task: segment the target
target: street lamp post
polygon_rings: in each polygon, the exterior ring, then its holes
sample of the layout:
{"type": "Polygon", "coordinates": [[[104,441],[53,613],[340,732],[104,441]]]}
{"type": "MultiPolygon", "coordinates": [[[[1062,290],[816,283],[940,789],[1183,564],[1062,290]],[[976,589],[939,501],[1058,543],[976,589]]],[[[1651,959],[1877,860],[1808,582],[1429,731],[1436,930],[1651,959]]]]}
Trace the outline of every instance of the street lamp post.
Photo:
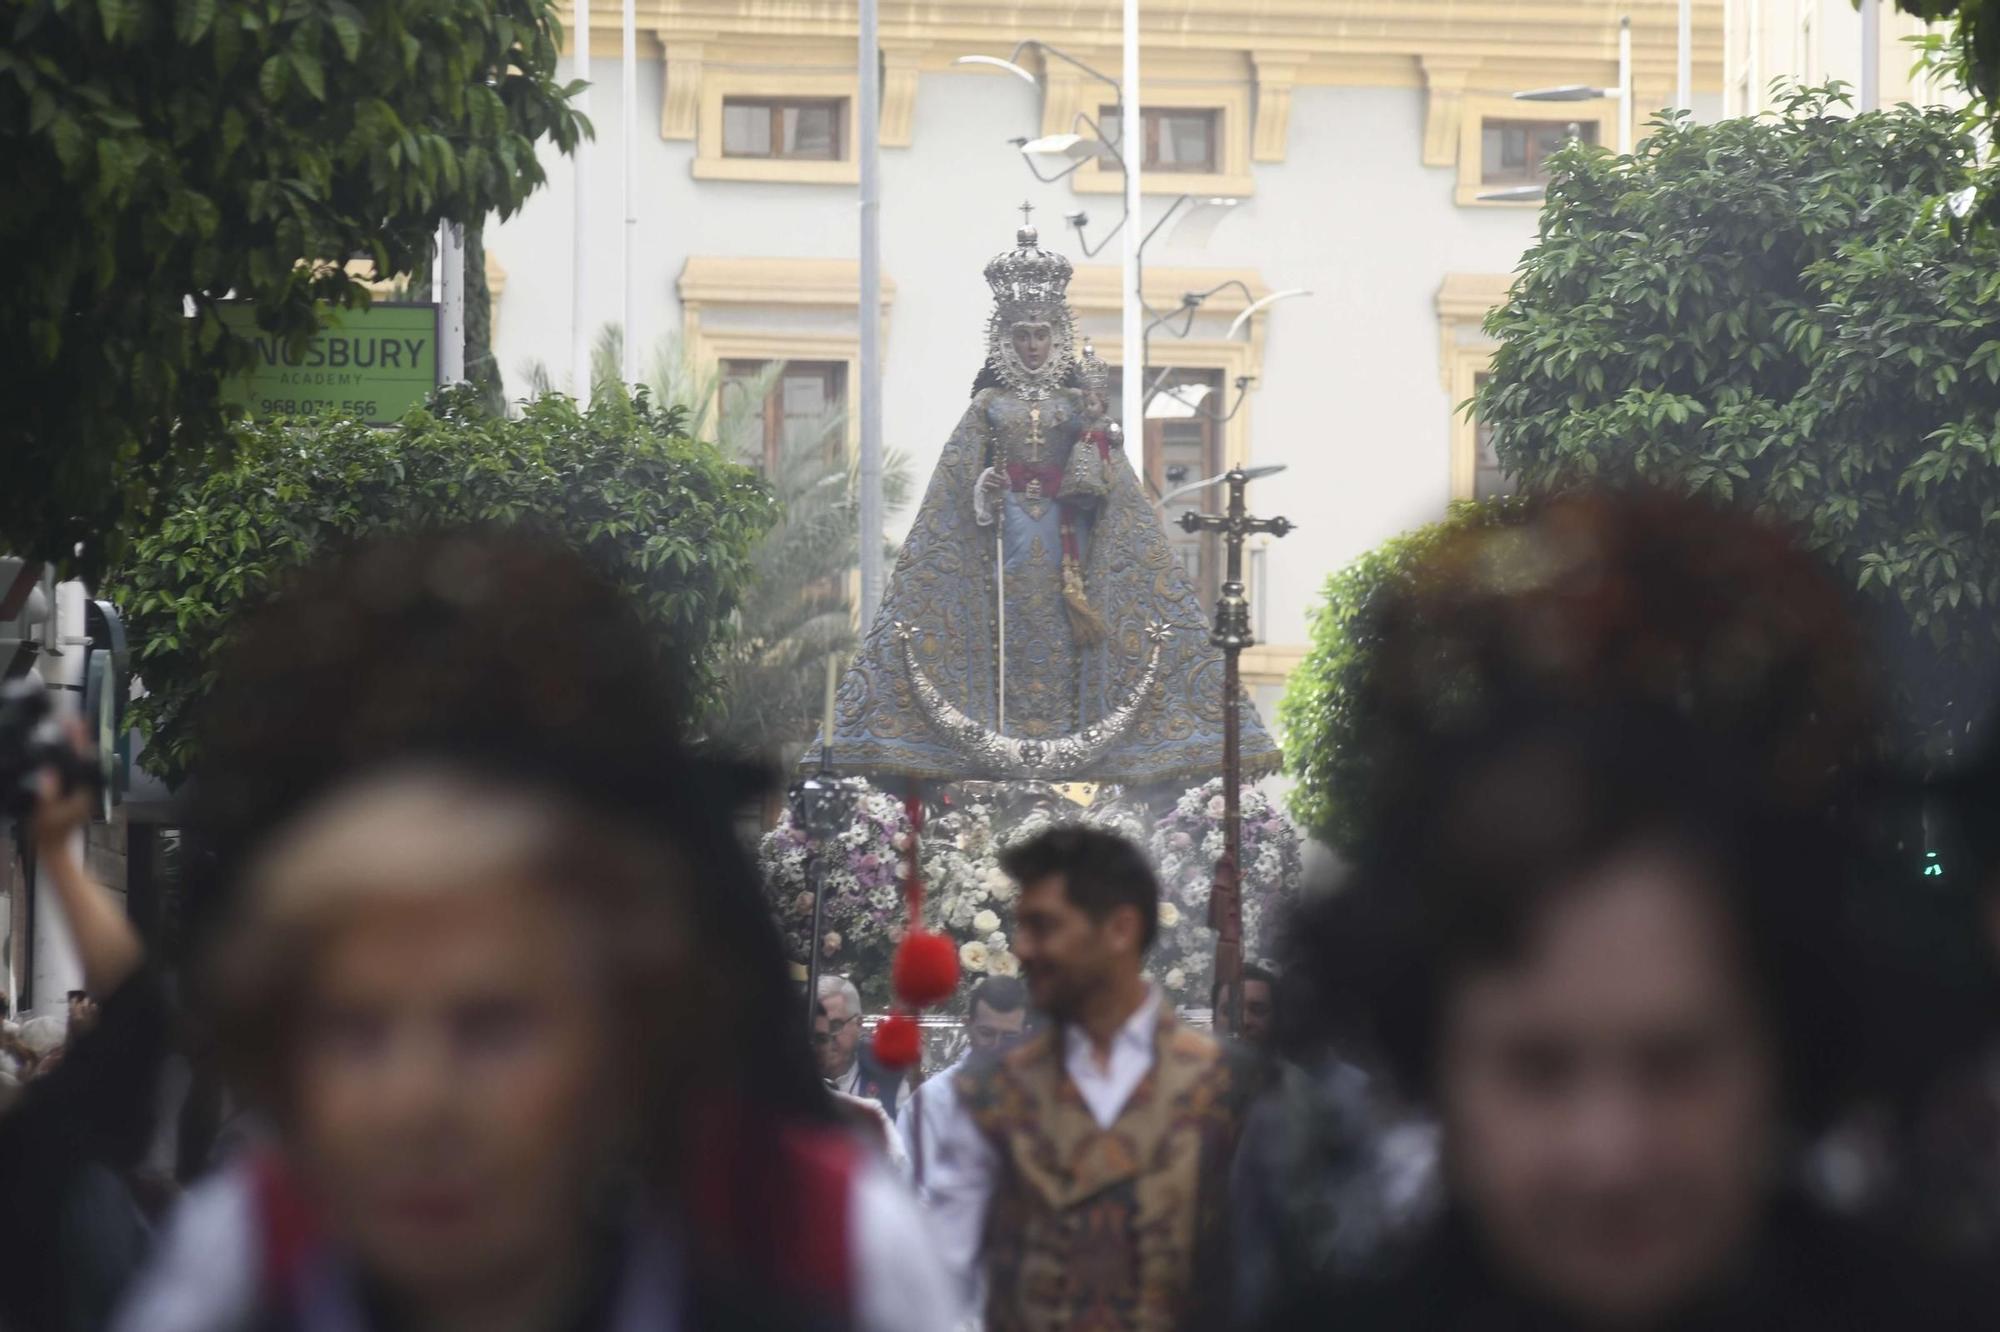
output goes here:
{"type": "MultiPolygon", "coordinates": [[[[1227,987],[1229,1030],[1240,1033],[1242,1018],[1242,934],[1240,785],[1242,781],[1240,747],[1240,653],[1255,642],[1243,577],[1243,546],[1249,536],[1262,533],[1281,538],[1294,529],[1286,517],[1256,518],[1247,513],[1244,490],[1254,474],[1239,466],[1223,475],[1229,491],[1227,508],[1222,514],[1182,513],[1181,528],[1190,533],[1209,531],[1222,533],[1227,553],[1225,578],[1218,601],[1210,640],[1224,652],[1224,752],[1223,757],[1224,849],[1216,867],[1210,906],[1210,926],[1217,934],[1214,980],[1217,988],[1227,987]]],[[[1256,475],[1268,475],[1272,469],[1258,469],[1256,475]]]]}
{"type": "Polygon", "coordinates": [[[1861,57],[1860,110],[1866,112],[1880,110],[1881,18],[1880,0],[1860,0],[1862,44],[1861,57]]]}
{"type": "Polygon", "coordinates": [[[823,738],[818,769],[793,783],[787,797],[794,823],[808,834],[807,883],[813,899],[811,936],[808,940],[806,1006],[807,1029],[810,1033],[816,1013],[824,914],[824,848],[850,821],[855,801],[853,789],[833,772],[827,744],[823,738]]]}
{"type": "MultiPolygon", "coordinates": [[[[1576,102],[1609,98],[1617,102],[1618,154],[1628,156],[1634,151],[1634,85],[1630,17],[1621,17],[1618,44],[1618,77],[1616,87],[1608,88],[1582,84],[1558,86],[1513,93],[1513,100],[1540,102],[1576,102]]],[[[1533,184],[1499,189],[1476,196],[1483,202],[1534,202],[1546,197],[1545,185],[1533,184]]],[[[1571,126],[1571,137],[1579,134],[1579,127],[1571,126]]]]}

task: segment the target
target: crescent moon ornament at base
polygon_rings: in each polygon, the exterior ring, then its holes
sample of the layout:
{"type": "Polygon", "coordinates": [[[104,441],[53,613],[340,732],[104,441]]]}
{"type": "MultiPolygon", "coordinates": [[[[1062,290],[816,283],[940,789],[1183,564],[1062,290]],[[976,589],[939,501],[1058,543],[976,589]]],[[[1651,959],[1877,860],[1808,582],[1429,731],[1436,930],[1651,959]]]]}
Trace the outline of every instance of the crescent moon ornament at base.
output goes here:
{"type": "Polygon", "coordinates": [[[1146,666],[1126,701],[1098,721],[1051,741],[1002,735],[982,725],[949,701],[918,663],[914,649],[915,631],[905,624],[895,625],[909,679],[925,714],[935,730],[979,769],[1014,778],[1064,780],[1079,777],[1128,730],[1143,709],[1159,678],[1164,643],[1172,631],[1168,625],[1155,622],[1144,630],[1151,644],[1146,666]]]}

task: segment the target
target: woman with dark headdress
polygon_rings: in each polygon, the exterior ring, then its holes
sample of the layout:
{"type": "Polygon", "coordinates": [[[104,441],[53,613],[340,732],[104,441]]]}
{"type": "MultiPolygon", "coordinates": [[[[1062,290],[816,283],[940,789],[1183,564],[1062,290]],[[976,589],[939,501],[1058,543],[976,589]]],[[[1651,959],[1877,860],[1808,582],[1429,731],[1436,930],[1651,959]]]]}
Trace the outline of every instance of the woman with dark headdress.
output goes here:
{"type": "Polygon", "coordinates": [[[1377,1268],[1304,1279],[1273,1329],[1714,1332],[1991,1328],[1995,1309],[1962,1277],[1837,1218],[1807,1191],[1804,1147],[1853,1090],[1860,974],[1844,926],[1861,864],[1856,832],[1872,735],[1871,687],[1843,600],[1817,565],[1778,535],[1746,519],[1659,496],[1593,496],[1548,502],[1521,523],[1457,536],[1379,613],[1376,663],[1357,706],[1375,777],[1351,884],[1320,907],[1319,927],[1293,951],[1318,965],[1322,1000],[1441,1124],[1443,1211],[1377,1268]]]}
{"type": "Polygon", "coordinates": [[[241,1158],[188,1198],[155,1272],[127,1305],[130,1332],[250,1327],[315,1332],[458,1327],[614,1332],[715,1328],[924,1329],[951,1317],[954,1303],[898,1183],[835,1124],[809,1058],[803,1016],[730,817],[751,775],[691,757],[681,745],[683,718],[648,636],[623,598],[568,551],[509,537],[441,536],[365,544],[303,577],[251,621],[228,655],[205,719],[193,823],[203,884],[225,900],[203,991],[237,1082],[277,1128],[275,1144],[241,1158]]]}

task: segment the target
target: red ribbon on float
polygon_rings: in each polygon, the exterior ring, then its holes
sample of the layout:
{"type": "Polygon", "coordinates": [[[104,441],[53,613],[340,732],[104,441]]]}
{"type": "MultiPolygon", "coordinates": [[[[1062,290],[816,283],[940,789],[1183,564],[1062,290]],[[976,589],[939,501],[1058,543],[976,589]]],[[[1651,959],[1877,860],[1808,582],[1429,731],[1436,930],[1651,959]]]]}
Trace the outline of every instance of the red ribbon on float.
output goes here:
{"type": "Polygon", "coordinates": [[[914,790],[905,796],[905,809],[911,831],[907,853],[906,897],[907,927],[892,961],[892,985],[896,1000],[895,1011],[877,1027],[872,1041],[876,1060],[886,1068],[901,1069],[916,1065],[921,1055],[920,1030],[915,1014],[924,1007],[943,1002],[955,992],[959,977],[957,950],[948,936],[923,929],[922,918],[925,889],[922,877],[920,851],[924,812],[921,794],[914,790]]]}

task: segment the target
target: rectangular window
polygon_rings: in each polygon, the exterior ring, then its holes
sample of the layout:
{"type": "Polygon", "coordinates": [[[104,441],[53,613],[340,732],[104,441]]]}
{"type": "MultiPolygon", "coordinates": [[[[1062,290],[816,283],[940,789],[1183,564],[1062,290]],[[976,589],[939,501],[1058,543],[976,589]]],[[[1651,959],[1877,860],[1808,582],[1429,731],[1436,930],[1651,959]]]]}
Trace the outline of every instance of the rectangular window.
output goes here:
{"type": "MultiPolygon", "coordinates": [[[[1221,370],[1174,370],[1148,406],[1142,457],[1134,457],[1146,495],[1155,501],[1182,485],[1216,476],[1224,470],[1224,442],[1222,416],[1228,414],[1221,370]]],[[[1207,611],[1219,593],[1223,556],[1216,533],[1185,533],[1179,526],[1181,512],[1220,513],[1224,488],[1218,485],[1173,498],[1160,510],[1171,547],[1207,611]]],[[[1113,367],[1109,389],[1111,414],[1118,417],[1122,403],[1122,370],[1113,367]]],[[[1134,434],[1128,429],[1127,446],[1129,451],[1134,434]]]]}
{"type": "MultiPolygon", "coordinates": [[[[1194,174],[1219,174],[1221,110],[1208,108],[1144,107],[1140,110],[1145,149],[1142,161],[1142,171],[1194,174]]],[[[1123,123],[1119,106],[1101,107],[1099,123],[1107,139],[1115,145],[1121,142],[1123,123]]]]}
{"type": "Polygon", "coordinates": [[[845,161],[843,132],[846,116],[846,101],[839,99],[724,98],[723,107],[722,145],[724,157],[798,161],[845,161]]]}
{"type": "MultiPolygon", "coordinates": [[[[1516,488],[1515,480],[1504,471],[1494,450],[1490,426],[1474,416],[1475,462],[1473,499],[1482,501],[1512,494],[1516,488]]],[[[1485,373],[1475,376],[1475,390],[1483,388],[1490,376],[1485,373]]]]}
{"type": "Polygon", "coordinates": [[[845,362],[774,361],[733,359],[722,362],[720,382],[721,426],[724,439],[740,457],[760,460],[766,475],[776,474],[786,457],[801,448],[822,448],[832,457],[844,444],[845,362]]]}
{"type": "Polygon", "coordinates": [[[1571,122],[1505,120],[1488,118],[1481,123],[1481,183],[1488,185],[1531,185],[1548,181],[1546,159],[1573,139],[1596,144],[1598,127],[1595,121],[1571,122]]]}

